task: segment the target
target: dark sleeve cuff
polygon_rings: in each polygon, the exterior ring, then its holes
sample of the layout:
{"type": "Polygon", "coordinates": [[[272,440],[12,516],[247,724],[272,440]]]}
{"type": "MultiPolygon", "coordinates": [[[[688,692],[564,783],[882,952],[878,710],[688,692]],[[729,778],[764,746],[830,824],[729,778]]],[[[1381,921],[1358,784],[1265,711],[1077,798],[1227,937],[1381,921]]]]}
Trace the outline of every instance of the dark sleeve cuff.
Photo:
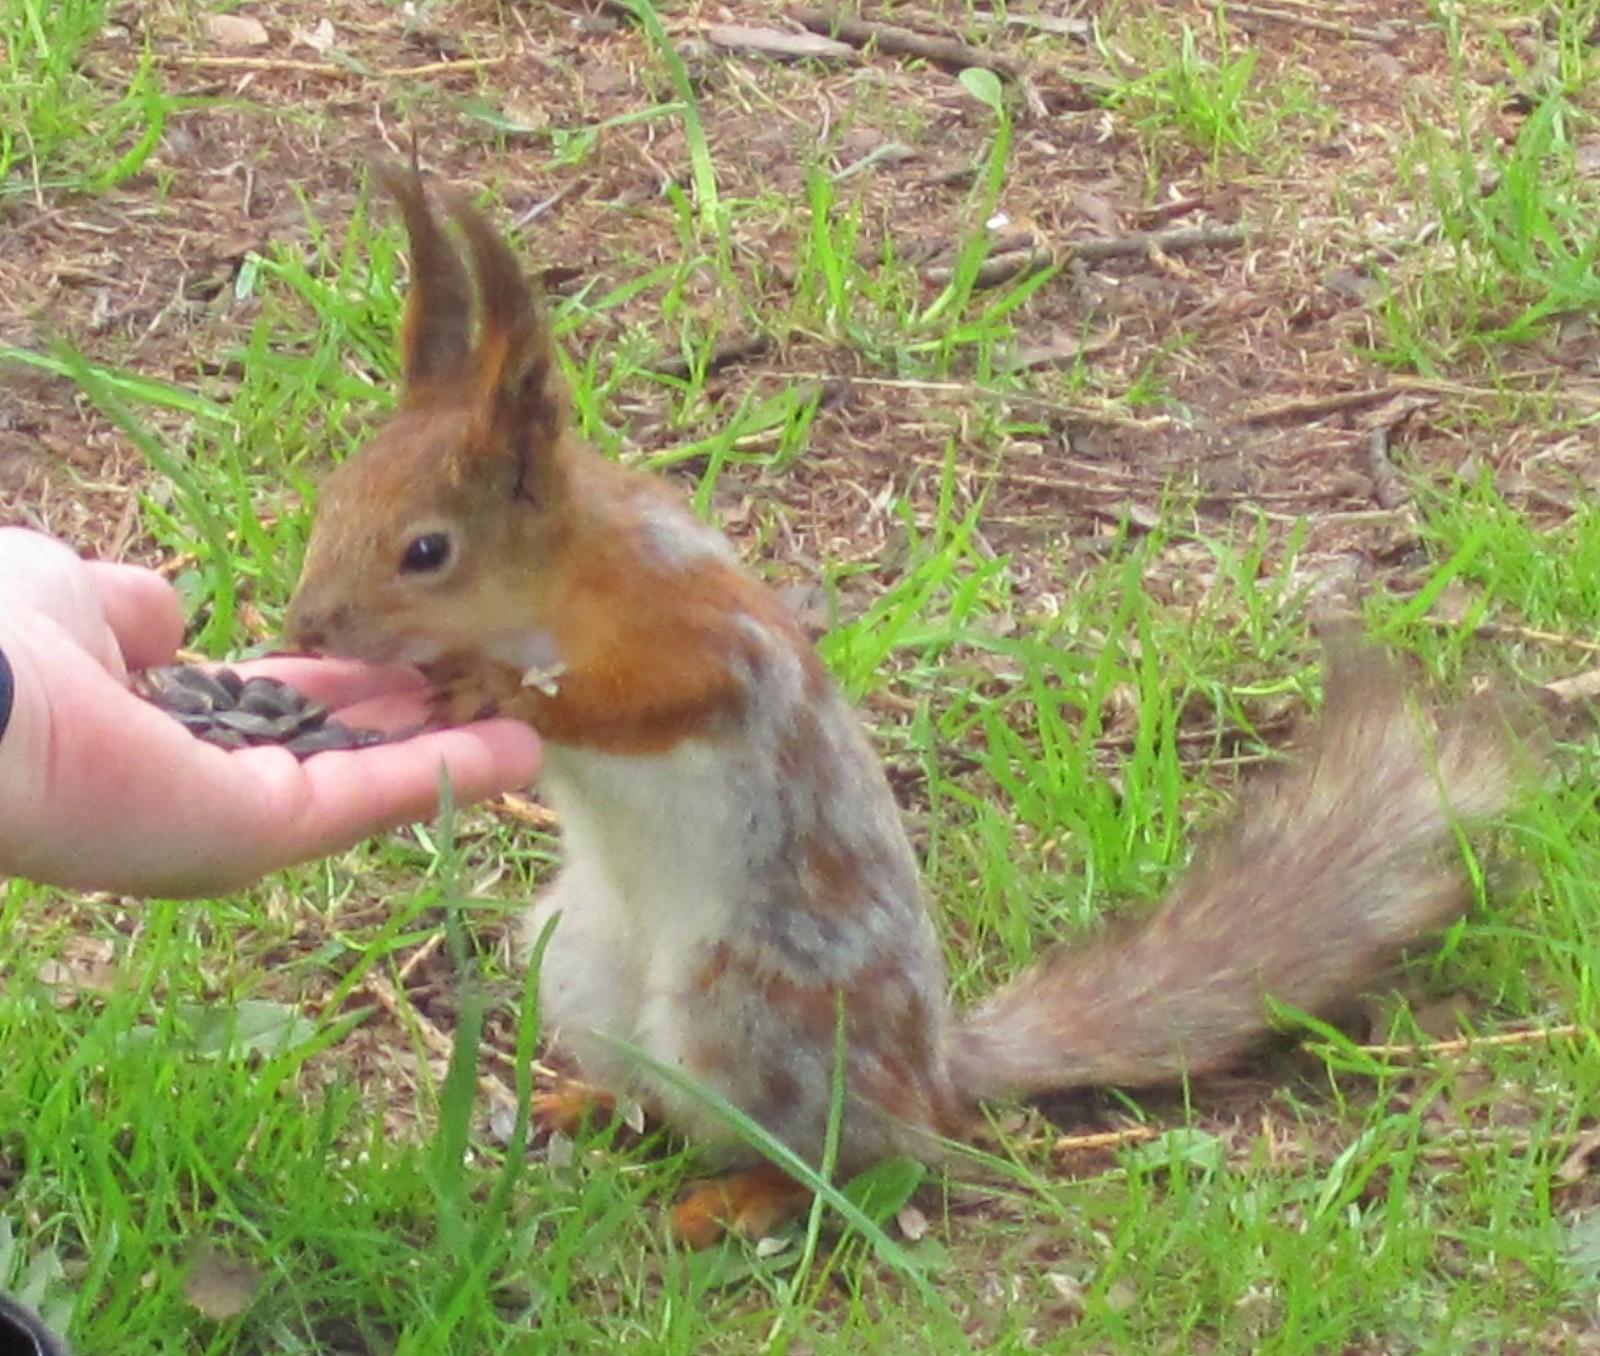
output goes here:
{"type": "Polygon", "coordinates": [[[14,682],[12,669],[3,649],[0,649],[0,737],[4,736],[11,714],[14,696],[14,682]]]}

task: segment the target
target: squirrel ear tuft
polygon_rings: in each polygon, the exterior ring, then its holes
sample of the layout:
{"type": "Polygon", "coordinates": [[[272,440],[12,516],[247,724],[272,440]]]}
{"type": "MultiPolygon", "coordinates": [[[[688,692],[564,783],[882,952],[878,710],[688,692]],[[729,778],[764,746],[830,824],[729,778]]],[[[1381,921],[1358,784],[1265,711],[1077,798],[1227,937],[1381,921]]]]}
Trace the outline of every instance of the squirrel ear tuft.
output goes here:
{"type": "Polygon", "coordinates": [[[415,157],[408,172],[387,164],[374,165],[374,176],[399,205],[409,238],[412,275],[402,332],[402,372],[406,395],[415,397],[431,387],[464,377],[472,358],[472,297],[469,277],[454,243],[445,234],[429,205],[415,157]]]}
{"type": "Polygon", "coordinates": [[[502,237],[464,199],[451,201],[451,213],[464,236],[477,284],[481,331],[473,359],[479,388],[476,436],[481,445],[498,450],[513,450],[518,460],[517,495],[545,503],[559,487],[560,440],[570,421],[570,400],[543,303],[502,237]]]}

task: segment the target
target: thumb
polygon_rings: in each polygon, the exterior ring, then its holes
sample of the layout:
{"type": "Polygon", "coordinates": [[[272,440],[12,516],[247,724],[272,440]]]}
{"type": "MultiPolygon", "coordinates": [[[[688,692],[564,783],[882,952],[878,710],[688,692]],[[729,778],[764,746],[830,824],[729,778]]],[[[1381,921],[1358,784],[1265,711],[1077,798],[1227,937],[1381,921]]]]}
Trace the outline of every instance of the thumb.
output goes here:
{"type": "Polygon", "coordinates": [[[180,600],[170,584],[154,572],[135,566],[92,561],[86,568],[97,592],[108,624],[130,671],[169,663],[182,639],[184,622],[180,600]]]}
{"type": "Polygon", "coordinates": [[[85,562],[65,543],[42,533],[22,528],[0,528],[0,580],[4,580],[6,605],[49,620],[109,671],[120,675],[123,662],[107,630],[102,602],[85,562]]]}

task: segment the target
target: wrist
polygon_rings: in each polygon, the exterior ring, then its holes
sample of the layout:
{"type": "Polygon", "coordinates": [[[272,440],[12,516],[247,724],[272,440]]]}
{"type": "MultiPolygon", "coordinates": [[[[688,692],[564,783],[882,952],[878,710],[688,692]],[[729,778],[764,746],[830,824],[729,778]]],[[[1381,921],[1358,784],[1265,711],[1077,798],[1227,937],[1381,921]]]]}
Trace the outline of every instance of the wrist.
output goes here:
{"type": "Polygon", "coordinates": [[[12,669],[3,645],[0,643],[0,740],[3,740],[9,722],[14,701],[15,687],[12,669]]]}
{"type": "Polygon", "coordinates": [[[0,876],[29,873],[40,841],[49,836],[40,820],[41,804],[46,792],[43,759],[49,748],[46,711],[41,710],[39,681],[30,657],[34,649],[25,616],[0,616],[0,710],[5,717],[0,722],[0,876]]]}

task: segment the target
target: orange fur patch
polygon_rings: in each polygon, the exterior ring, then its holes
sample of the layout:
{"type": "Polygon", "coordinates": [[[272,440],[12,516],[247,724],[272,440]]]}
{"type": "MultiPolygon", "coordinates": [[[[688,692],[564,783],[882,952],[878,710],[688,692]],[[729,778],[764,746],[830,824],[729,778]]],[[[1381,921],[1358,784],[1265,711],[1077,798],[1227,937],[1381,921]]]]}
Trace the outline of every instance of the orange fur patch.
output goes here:
{"type": "Polygon", "coordinates": [[[748,1239],[766,1236],[801,1213],[811,1201],[811,1192],[770,1163],[692,1186],[672,1210],[672,1232],[679,1242],[688,1248],[699,1249],[711,1246],[730,1231],[748,1239]]]}
{"type": "MultiPolygon", "coordinates": [[[[719,722],[738,716],[746,697],[744,675],[755,658],[745,626],[750,620],[772,632],[792,637],[801,651],[808,650],[787,610],[763,585],[722,560],[707,559],[690,568],[667,572],[646,555],[646,536],[636,523],[610,517],[572,524],[561,554],[541,580],[541,615],[564,665],[553,694],[530,688],[502,709],[532,724],[547,740],[606,753],[639,755],[666,752],[688,738],[714,734],[719,722]]],[[[585,457],[571,469],[590,481],[628,474],[596,458],[585,457]]],[[[637,480],[628,476],[629,490],[637,495],[637,480]]]]}

